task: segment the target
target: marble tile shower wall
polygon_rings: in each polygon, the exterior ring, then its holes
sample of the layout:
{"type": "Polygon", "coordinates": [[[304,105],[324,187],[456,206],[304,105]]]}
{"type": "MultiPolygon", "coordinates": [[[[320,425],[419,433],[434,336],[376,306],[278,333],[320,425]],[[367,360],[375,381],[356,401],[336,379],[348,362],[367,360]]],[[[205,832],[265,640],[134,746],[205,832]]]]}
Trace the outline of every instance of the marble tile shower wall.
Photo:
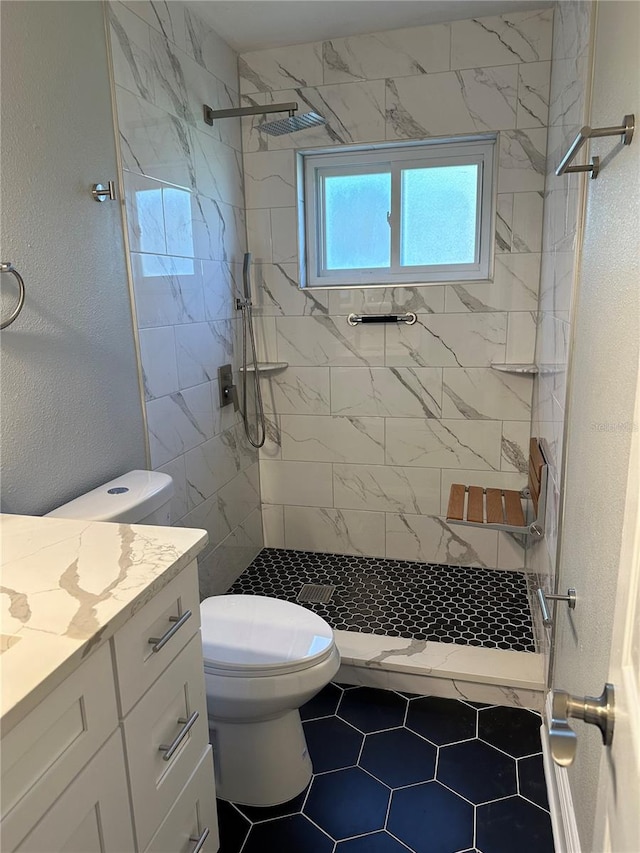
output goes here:
{"type": "Polygon", "coordinates": [[[260,461],[265,538],[269,546],[506,568],[522,568],[525,556],[512,540],[495,532],[448,526],[444,519],[450,483],[459,482],[521,488],[526,482],[532,391],[532,378],[492,371],[491,362],[533,362],[538,298],[553,12],[552,8],[246,53],[240,57],[240,85],[243,105],[295,100],[327,117],[327,126],[280,137],[269,137],[256,131],[258,120],[242,122],[248,238],[255,264],[255,291],[264,359],[288,362],[290,367],[269,379],[270,436],[260,461]],[[491,283],[361,290],[298,290],[295,159],[296,149],[499,130],[499,156],[495,281],[491,283]],[[415,326],[350,327],[345,319],[350,312],[415,311],[419,319],[415,326]]]}
{"type": "Polygon", "coordinates": [[[541,276],[539,306],[539,324],[536,347],[536,363],[543,369],[534,382],[532,430],[546,439],[549,452],[550,483],[545,540],[530,548],[527,557],[528,568],[536,572],[543,587],[550,591],[554,583],[558,542],[558,515],[560,507],[562,450],[565,408],[568,354],[571,324],[571,302],[580,247],[578,227],[585,179],[577,173],[556,178],[554,170],[580,128],[589,123],[589,100],[592,3],[588,0],[564,0],[556,4],[551,69],[551,89],[549,119],[549,137],[543,231],[541,276]]]}
{"type": "Polygon", "coordinates": [[[143,371],[152,468],[172,475],[177,490],[172,507],[173,522],[209,530],[209,549],[200,561],[202,594],[225,591],[262,547],[258,460],[232,408],[219,409],[217,366],[231,362],[237,371],[239,328],[233,301],[246,243],[240,121],[233,118],[210,128],[202,120],[203,102],[220,109],[238,105],[237,55],[193,11],[182,3],[135,1],[109,4],[111,40],[132,274],[143,371]]]}

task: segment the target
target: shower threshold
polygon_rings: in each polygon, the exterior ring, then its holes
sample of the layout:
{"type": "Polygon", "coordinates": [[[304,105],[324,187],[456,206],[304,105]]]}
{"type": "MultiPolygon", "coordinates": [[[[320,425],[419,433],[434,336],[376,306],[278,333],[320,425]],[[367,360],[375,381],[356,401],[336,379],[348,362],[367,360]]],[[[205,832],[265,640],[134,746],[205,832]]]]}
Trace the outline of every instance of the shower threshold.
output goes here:
{"type": "Polygon", "coordinates": [[[264,548],[227,592],[264,595],[299,603],[322,616],[333,627],[343,663],[337,681],[452,698],[542,709],[544,690],[544,657],[537,653],[529,601],[527,575],[523,572],[412,562],[378,558],[264,548]],[[330,597],[320,595],[321,601],[298,599],[304,586],[332,587],[330,597]]]}

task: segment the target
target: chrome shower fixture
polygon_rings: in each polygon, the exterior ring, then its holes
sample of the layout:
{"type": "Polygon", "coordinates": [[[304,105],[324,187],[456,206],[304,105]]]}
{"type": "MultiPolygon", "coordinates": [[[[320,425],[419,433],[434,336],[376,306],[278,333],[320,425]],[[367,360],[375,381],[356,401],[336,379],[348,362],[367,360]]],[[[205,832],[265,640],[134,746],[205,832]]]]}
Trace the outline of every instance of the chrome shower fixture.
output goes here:
{"type": "Polygon", "coordinates": [[[241,117],[281,112],[288,112],[288,117],[267,122],[258,126],[257,130],[276,136],[292,133],[312,127],[323,125],[327,122],[323,117],[313,111],[300,115],[296,115],[298,108],[298,102],[283,103],[221,110],[215,110],[204,104],[204,120],[209,125],[213,125],[214,120],[233,117],[241,117]]]}

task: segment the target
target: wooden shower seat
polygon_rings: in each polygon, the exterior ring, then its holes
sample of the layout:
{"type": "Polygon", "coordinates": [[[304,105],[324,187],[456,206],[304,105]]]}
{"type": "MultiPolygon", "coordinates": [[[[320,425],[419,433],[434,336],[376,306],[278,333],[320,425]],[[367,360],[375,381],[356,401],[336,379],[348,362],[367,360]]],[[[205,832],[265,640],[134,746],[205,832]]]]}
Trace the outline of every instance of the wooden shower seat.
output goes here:
{"type": "Polygon", "coordinates": [[[540,439],[532,438],[530,443],[528,487],[520,491],[455,484],[451,486],[446,520],[451,523],[500,530],[512,533],[527,534],[540,538],[544,535],[544,523],[546,504],[547,476],[547,463],[540,439]],[[527,500],[532,500],[533,520],[527,524],[527,500]]]}

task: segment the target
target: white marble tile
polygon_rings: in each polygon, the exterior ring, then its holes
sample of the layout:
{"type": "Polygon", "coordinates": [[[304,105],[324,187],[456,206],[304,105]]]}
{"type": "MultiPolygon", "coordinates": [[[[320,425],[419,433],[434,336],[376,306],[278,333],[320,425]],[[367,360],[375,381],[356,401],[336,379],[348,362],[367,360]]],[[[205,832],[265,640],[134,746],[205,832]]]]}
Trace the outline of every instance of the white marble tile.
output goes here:
{"type": "Polygon", "coordinates": [[[230,264],[220,261],[210,261],[202,260],[202,268],[205,320],[237,319],[237,313],[235,305],[235,298],[238,293],[238,281],[241,274],[241,267],[237,264],[230,264]]]}
{"type": "Polygon", "coordinates": [[[235,477],[231,481],[218,491],[216,497],[219,509],[224,521],[230,532],[238,526],[253,512],[260,507],[259,469],[257,460],[254,464],[235,477]]]}
{"type": "Polygon", "coordinates": [[[452,22],[451,68],[464,68],[503,64],[549,60],[551,55],[553,12],[552,8],[532,11],[508,13],[499,17],[486,17],[452,22]]]}
{"type": "Polygon", "coordinates": [[[498,313],[422,315],[414,325],[391,326],[386,329],[386,366],[417,366],[422,367],[445,366],[481,366],[503,361],[506,337],[506,314],[498,313]]]}
{"type": "Polygon", "coordinates": [[[508,326],[506,352],[506,364],[532,364],[535,359],[535,345],[537,325],[537,316],[536,311],[530,312],[510,312],[508,319],[508,326]]]}
{"type": "Polygon", "coordinates": [[[564,0],[564,2],[556,4],[555,8],[553,42],[553,60],[578,56],[588,48],[591,21],[594,5],[590,0],[564,0]]]}
{"type": "Polygon", "coordinates": [[[530,63],[519,65],[518,81],[517,128],[545,127],[548,123],[549,101],[551,62],[530,63]]]}
{"type": "Polygon", "coordinates": [[[513,197],[512,252],[537,253],[542,250],[542,230],[544,197],[540,191],[535,193],[515,193],[513,197]]]}
{"type": "Polygon", "coordinates": [[[243,438],[243,425],[238,425],[189,450],[185,455],[186,476],[188,504],[190,509],[210,497],[255,461],[257,454],[249,449],[243,438]]]}
{"type": "Polygon", "coordinates": [[[193,61],[181,51],[177,50],[175,45],[166,39],[163,33],[151,29],[150,36],[150,49],[155,96],[155,105],[164,111],[168,112],[194,126],[202,114],[193,111],[183,65],[193,61]]]}
{"type": "Polygon", "coordinates": [[[350,327],[345,317],[332,317],[316,314],[309,317],[280,317],[276,319],[278,359],[298,366],[348,366],[353,365],[378,366],[384,364],[384,349],[385,329],[366,326],[350,327]]]}
{"type": "Polygon", "coordinates": [[[264,542],[265,547],[272,548],[285,548],[284,509],[282,506],[267,504],[262,505],[262,515],[264,542]]]}
{"type": "Polygon", "coordinates": [[[439,508],[440,471],[436,469],[423,469],[404,467],[342,464],[334,466],[334,504],[338,508],[394,512],[408,512],[420,514],[437,513],[439,508]]]}
{"type": "Polygon", "coordinates": [[[470,132],[509,129],[516,127],[517,83],[517,66],[502,66],[494,68],[474,68],[469,70],[391,79],[386,80],[386,102],[387,138],[416,138],[470,132]]]}
{"type": "Polygon", "coordinates": [[[367,80],[418,75],[449,70],[450,28],[444,24],[393,30],[384,32],[333,39],[323,43],[324,83],[347,82],[360,79],[367,80]]]}
{"type": "Polygon", "coordinates": [[[297,235],[298,225],[298,215],[296,207],[282,208],[272,211],[271,222],[273,253],[273,261],[278,264],[297,263],[298,257],[297,235]]]}
{"type": "Polygon", "coordinates": [[[386,423],[386,464],[438,468],[455,468],[489,470],[500,469],[500,454],[502,425],[500,421],[441,420],[413,418],[389,418],[386,423]]]}
{"type": "MultiPolygon", "coordinates": [[[[523,474],[507,472],[446,469],[442,469],[441,476],[442,480],[440,513],[446,517],[451,485],[455,483],[488,488],[499,488],[518,491],[525,487],[527,482],[527,477],[523,474]]],[[[456,531],[461,527],[465,531],[473,528],[457,525],[453,525],[456,531]]]]}
{"type": "Polygon", "coordinates": [[[189,55],[197,62],[224,83],[237,90],[238,86],[237,55],[230,47],[197,13],[193,7],[184,7],[186,27],[186,48],[189,55]]]}
{"type": "Polygon", "coordinates": [[[234,354],[232,325],[230,320],[206,322],[177,326],[175,330],[178,372],[181,387],[186,388],[205,381],[210,381],[217,377],[218,366],[231,362],[234,354]]]}
{"type": "Polygon", "coordinates": [[[212,551],[206,556],[198,560],[200,592],[202,598],[212,595],[224,594],[251,563],[263,547],[260,510],[256,510],[212,551]]]}
{"type": "Polygon", "coordinates": [[[154,255],[131,253],[131,260],[135,298],[135,305],[138,328],[142,329],[150,327],[199,322],[204,320],[204,306],[201,262],[186,258],[175,258],[163,255],[154,255]]]}
{"type": "Polygon", "coordinates": [[[498,555],[496,565],[496,569],[522,571],[525,569],[525,550],[520,543],[514,540],[514,538],[504,533],[498,533],[498,555]]]}
{"type": "Polygon", "coordinates": [[[160,109],[120,87],[116,87],[117,110],[121,152],[124,169],[191,189],[196,189],[195,166],[193,160],[193,148],[190,126],[175,116],[160,109]]]}
{"type": "Polygon", "coordinates": [[[209,385],[206,383],[178,393],[148,401],[146,405],[152,467],[156,468],[210,438],[213,433],[213,417],[211,393],[209,385]]]}
{"type": "Polygon", "coordinates": [[[385,557],[385,537],[384,516],[380,513],[352,511],[329,508],[284,506],[285,543],[287,548],[332,553],[361,555],[371,557],[385,557]]]}
{"type": "Polygon", "coordinates": [[[271,263],[273,258],[272,249],[271,212],[269,209],[251,209],[246,211],[247,221],[247,235],[248,249],[252,254],[254,264],[258,264],[271,263]]]}
{"type": "Polygon", "coordinates": [[[126,214],[130,251],[163,254],[167,253],[165,230],[163,202],[163,191],[167,185],[137,173],[124,171],[123,175],[125,198],[126,214]]]}
{"type": "MultiPolygon", "coordinates": [[[[282,459],[282,437],[280,425],[280,416],[275,414],[269,414],[265,416],[265,442],[263,446],[260,450],[260,459],[273,459],[278,460],[282,459]]],[[[251,410],[256,411],[252,403],[251,410]]]]}
{"type": "Polygon", "coordinates": [[[255,264],[253,268],[253,291],[255,295],[254,302],[256,312],[264,316],[299,316],[316,314],[329,315],[329,295],[327,291],[310,288],[300,289],[297,265],[290,263],[275,263],[273,264],[255,264]]]}
{"type": "Polygon", "coordinates": [[[527,130],[504,131],[500,135],[500,143],[498,189],[498,193],[515,192],[543,191],[545,186],[546,160],[546,128],[535,128],[527,130]]]}
{"type": "MultiPolygon", "coordinates": [[[[187,65],[185,71],[187,77],[188,93],[193,103],[192,110],[195,114],[198,107],[200,115],[204,103],[214,110],[231,109],[240,106],[240,97],[237,90],[237,84],[229,85],[220,80],[215,76],[203,70],[201,77],[195,90],[191,78],[194,73],[193,66],[187,65]],[[207,92],[202,92],[202,85],[206,85],[207,92]]],[[[217,139],[238,151],[243,151],[242,134],[242,122],[240,118],[229,117],[222,119],[214,119],[212,126],[201,122],[196,125],[198,130],[217,139]]],[[[196,63],[197,67],[202,67],[196,63]]]]}
{"type": "Polygon", "coordinates": [[[321,42],[316,42],[264,50],[259,50],[242,54],[239,59],[238,68],[242,93],[260,92],[288,89],[293,86],[302,87],[319,85],[323,84],[323,72],[321,42]]]}
{"type": "Polygon", "coordinates": [[[447,285],[445,301],[446,311],[454,313],[467,311],[477,313],[490,312],[535,311],[538,303],[538,290],[540,274],[540,254],[516,254],[502,253],[496,255],[493,282],[481,282],[447,285]]]}
{"type": "Polygon", "coordinates": [[[199,193],[215,200],[242,207],[244,203],[243,188],[243,175],[242,154],[232,148],[204,133],[194,130],[191,135],[194,143],[195,167],[199,193]]]}
{"type": "Polygon", "coordinates": [[[143,98],[153,103],[155,94],[154,88],[155,84],[150,55],[150,31],[148,25],[121,3],[114,2],[107,5],[111,36],[111,51],[114,80],[116,84],[143,98]]]}
{"type": "Polygon", "coordinates": [[[496,253],[509,253],[512,249],[513,196],[513,193],[502,193],[497,195],[496,210],[496,223],[495,246],[496,253]]]}
{"type": "Polygon", "coordinates": [[[327,463],[282,461],[276,460],[261,460],[260,465],[262,492],[262,501],[267,504],[271,503],[284,505],[329,506],[333,505],[332,465],[327,463]]]}
{"type": "Polygon", "coordinates": [[[442,371],[438,368],[366,368],[334,367],[331,371],[331,405],[333,414],[344,415],[398,417],[439,417],[441,413],[442,387],[442,371]]]}
{"type": "Polygon", "coordinates": [[[266,410],[278,412],[282,415],[292,414],[305,415],[325,415],[330,413],[330,399],[331,395],[330,380],[330,369],[325,367],[303,367],[289,366],[286,370],[269,376],[268,386],[263,388],[263,394],[266,410]]]}
{"type": "Polygon", "coordinates": [[[195,256],[205,259],[220,260],[231,262],[240,260],[245,250],[245,221],[243,209],[210,199],[206,196],[196,195],[192,206],[190,227],[192,231],[195,256]]]}
{"type": "Polygon", "coordinates": [[[295,189],[294,154],[288,150],[244,154],[245,185],[247,209],[290,207],[294,206],[296,198],[295,189]]]}
{"type": "Polygon", "coordinates": [[[282,438],[282,459],[295,461],[342,462],[356,463],[385,464],[385,426],[383,418],[360,417],[354,416],[346,417],[332,416],[282,415],[280,419],[282,438]]]}
{"type": "Polygon", "coordinates": [[[124,4],[157,31],[165,35],[167,39],[181,49],[185,51],[185,34],[184,5],[170,0],[127,0],[124,4]]]}
{"type": "Polygon", "coordinates": [[[444,519],[434,515],[417,515],[405,513],[387,513],[386,518],[387,544],[387,558],[394,559],[483,567],[495,567],[497,559],[497,531],[483,530],[460,525],[448,525],[444,519]]]}
{"type": "Polygon", "coordinates": [[[443,417],[448,418],[466,418],[472,420],[529,420],[531,412],[532,376],[509,374],[486,368],[445,368],[443,376],[443,417]]]}
{"type": "Polygon", "coordinates": [[[515,471],[528,476],[529,464],[529,442],[532,424],[528,421],[504,421],[502,425],[501,454],[501,469],[507,471],[515,471]]]}
{"type": "Polygon", "coordinates": [[[179,391],[174,334],[173,327],[155,328],[141,329],[139,333],[140,351],[143,383],[145,399],[150,400],[179,391]]]}
{"type": "Polygon", "coordinates": [[[445,287],[440,285],[431,285],[416,287],[380,287],[365,289],[352,288],[346,289],[331,289],[329,297],[330,315],[347,315],[351,313],[405,313],[410,311],[419,314],[443,313],[444,309],[444,299],[445,287]]]}
{"type": "Polygon", "coordinates": [[[171,524],[176,525],[187,512],[186,477],[184,456],[180,455],[170,462],[156,469],[171,476],[173,483],[174,492],[171,500],[170,511],[171,524]]]}

